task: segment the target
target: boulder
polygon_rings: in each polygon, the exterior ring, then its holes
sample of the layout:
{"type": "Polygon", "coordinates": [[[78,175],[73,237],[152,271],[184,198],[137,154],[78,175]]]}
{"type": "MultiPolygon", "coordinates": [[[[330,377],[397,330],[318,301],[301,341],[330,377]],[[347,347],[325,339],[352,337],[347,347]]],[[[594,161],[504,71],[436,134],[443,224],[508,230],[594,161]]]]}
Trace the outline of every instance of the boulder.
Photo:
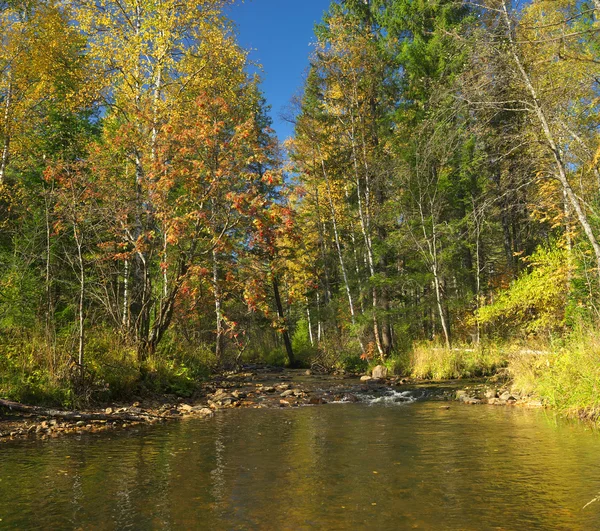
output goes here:
{"type": "Polygon", "coordinates": [[[489,389],[485,391],[485,397],[488,399],[495,399],[497,396],[497,391],[494,389],[489,389]]]}
{"type": "Polygon", "coordinates": [[[381,365],[377,365],[377,366],[373,368],[371,375],[374,379],[383,379],[387,378],[388,372],[387,368],[385,366],[381,365]]]}
{"type": "Polygon", "coordinates": [[[367,382],[373,379],[371,378],[373,377],[366,375],[364,377],[363,375],[360,379],[361,382],[367,382]]]}

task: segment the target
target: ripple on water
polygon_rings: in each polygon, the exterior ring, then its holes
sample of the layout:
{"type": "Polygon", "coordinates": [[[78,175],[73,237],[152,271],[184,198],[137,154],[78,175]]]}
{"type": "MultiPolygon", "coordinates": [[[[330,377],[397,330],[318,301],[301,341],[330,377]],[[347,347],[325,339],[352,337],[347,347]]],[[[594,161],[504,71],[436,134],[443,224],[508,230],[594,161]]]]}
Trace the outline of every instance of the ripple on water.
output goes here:
{"type": "Polygon", "coordinates": [[[413,390],[407,391],[399,391],[392,389],[387,389],[377,395],[369,394],[362,394],[358,395],[360,400],[365,403],[373,405],[405,405],[413,403],[417,401],[420,394],[419,392],[413,390]]]}
{"type": "Polygon", "coordinates": [[[390,390],[380,395],[365,396],[362,402],[341,407],[329,406],[274,410],[230,410],[208,420],[194,420],[140,429],[137,433],[118,433],[6,444],[0,448],[0,529],[125,529],[296,530],[310,529],[343,530],[431,529],[440,530],[585,530],[600,529],[600,503],[582,507],[600,492],[600,476],[597,472],[600,437],[577,424],[563,422],[545,412],[454,404],[446,411],[436,402],[418,401],[419,393],[390,390]]]}

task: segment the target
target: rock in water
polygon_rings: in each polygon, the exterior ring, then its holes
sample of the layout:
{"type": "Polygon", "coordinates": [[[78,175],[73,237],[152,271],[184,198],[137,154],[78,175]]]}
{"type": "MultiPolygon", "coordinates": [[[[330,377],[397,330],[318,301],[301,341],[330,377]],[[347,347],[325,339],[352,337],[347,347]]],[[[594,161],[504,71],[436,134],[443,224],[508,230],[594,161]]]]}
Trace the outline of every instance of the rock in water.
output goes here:
{"type": "Polygon", "coordinates": [[[387,378],[388,371],[386,367],[382,365],[378,365],[372,369],[372,377],[375,379],[383,379],[387,378]]]}
{"type": "Polygon", "coordinates": [[[372,377],[367,375],[365,375],[360,378],[361,383],[362,382],[366,382],[372,380],[372,377]]]}
{"type": "Polygon", "coordinates": [[[497,397],[497,391],[494,389],[487,389],[485,393],[485,397],[488,399],[493,399],[497,397]]]}
{"type": "Polygon", "coordinates": [[[192,412],[198,415],[206,417],[210,417],[214,416],[214,411],[209,408],[202,406],[197,406],[193,408],[192,407],[192,412]]]}

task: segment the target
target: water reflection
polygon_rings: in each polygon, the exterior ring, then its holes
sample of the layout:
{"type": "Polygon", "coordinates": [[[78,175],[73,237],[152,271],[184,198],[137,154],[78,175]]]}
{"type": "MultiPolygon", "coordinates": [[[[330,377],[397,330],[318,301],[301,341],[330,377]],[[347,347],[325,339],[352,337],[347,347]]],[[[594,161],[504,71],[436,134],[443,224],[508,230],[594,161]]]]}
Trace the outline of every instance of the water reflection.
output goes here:
{"type": "Polygon", "coordinates": [[[599,457],[600,437],[583,426],[555,420],[544,413],[511,409],[453,405],[450,410],[440,409],[438,402],[391,406],[349,404],[276,411],[268,410],[229,411],[209,420],[187,421],[126,433],[0,445],[0,528],[29,529],[264,529],[291,530],[314,529],[600,529],[600,504],[582,507],[600,491],[599,457]]]}

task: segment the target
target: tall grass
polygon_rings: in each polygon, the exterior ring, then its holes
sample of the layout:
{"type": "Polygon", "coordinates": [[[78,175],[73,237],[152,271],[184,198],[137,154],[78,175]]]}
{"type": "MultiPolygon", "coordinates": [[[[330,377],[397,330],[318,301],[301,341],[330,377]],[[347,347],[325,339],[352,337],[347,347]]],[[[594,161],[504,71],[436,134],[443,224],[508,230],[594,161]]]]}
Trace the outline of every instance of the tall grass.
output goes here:
{"type": "Polygon", "coordinates": [[[490,344],[477,347],[459,347],[449,350],[432,343],[417,343],[406,356],[405,372],[416,378],[429,379],[451,379],[493,375],[498,369],[507,367],[513,390],[540,400],[546,405],[568,415],[588,418],[596,421],[600,420],[600,336],[593,329],[575,331],[569,336],[553,341],[522,341],[503,344],[490,344]]]}
{"type": "Polygon", "coordinates": [[[494,374],[497,369],[506,366],[507,360],[501,349],[494,345],[465,346],[448,349],[431,342],[423,342],[414,344],[412,351],[407,354],[408,358],[407,366],[409,374],[415,378],[430,379],[447,379],[476,377],[494,374]]]}
{"type": "Polygon", "coordinates": [[[135,348],[112,331],[98,328],[88,335],[85,352],[85,386],[80,385],[78,368],[71,354],[74,350],[72,338],[67,335],[50,344],[41,333],[9,334],[0,336],[0,397],[31,404],[76,407],[86,404],[130,399],[135,396],[151,393],[170,393],[182,396],[190,396],[197,388],[199,383],[209,375],[214,362],[214,355],[209,348],[201,347],[192,348],[182,342],[166,339],[159,350],[141,365],[135,348]]]}
{"type": "Polygon", "coordinates": [[[574,333],[560,344],[551,346],[547,353],[533,353],[511,356],[509,367],[516,390],[539,397],[544,403],[569,415],[587,417],[597,421],[600,417],[600,337],[592,330],[581,333],[574,333]]]}

